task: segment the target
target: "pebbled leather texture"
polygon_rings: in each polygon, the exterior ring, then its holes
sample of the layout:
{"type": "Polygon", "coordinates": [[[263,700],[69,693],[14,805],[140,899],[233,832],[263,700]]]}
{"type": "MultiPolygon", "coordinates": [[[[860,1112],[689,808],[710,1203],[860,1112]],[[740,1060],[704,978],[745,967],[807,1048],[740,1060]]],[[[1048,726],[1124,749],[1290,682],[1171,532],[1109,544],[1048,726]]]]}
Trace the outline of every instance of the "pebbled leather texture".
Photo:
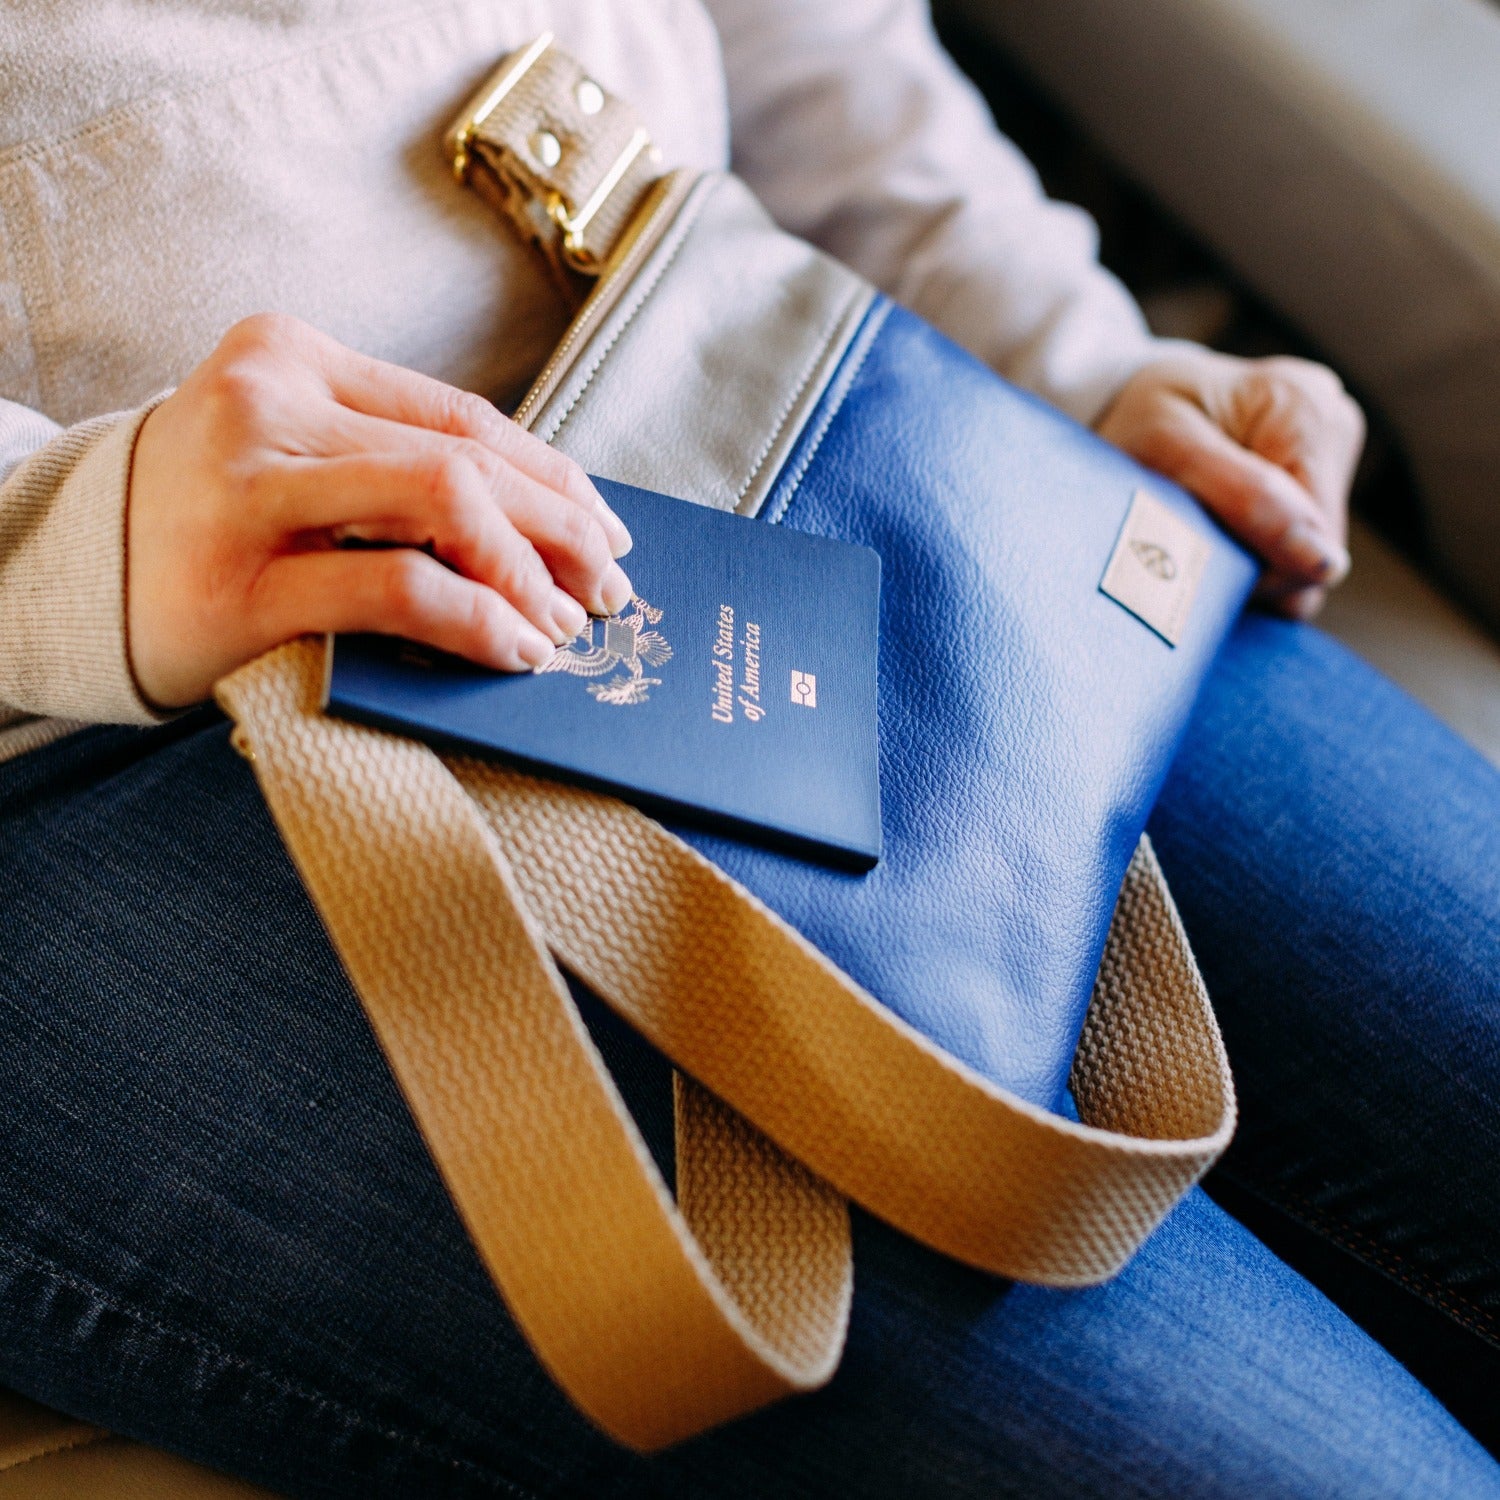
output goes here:
{"type": "Polygon", "coordinates": [[[762,899],[900,1016],[993,1081],[1046,1108],[1067,1110],[1067,1078],[1121,882],[1212,658],[1251,590],[1257,569],[1186,494],[1040,401],[1010,386],[913,315],[882,300],[873,306],[761,511],[770,520],[875,547],[883,561],[879,719],[885,856],[874,872],[856,877],[687,829],[681,835],[762,899]],[[1178,645],[1171,647],[1097,588],[1133,495],[1144,487],[1210,540],[1210,557],[1178,645]]]}

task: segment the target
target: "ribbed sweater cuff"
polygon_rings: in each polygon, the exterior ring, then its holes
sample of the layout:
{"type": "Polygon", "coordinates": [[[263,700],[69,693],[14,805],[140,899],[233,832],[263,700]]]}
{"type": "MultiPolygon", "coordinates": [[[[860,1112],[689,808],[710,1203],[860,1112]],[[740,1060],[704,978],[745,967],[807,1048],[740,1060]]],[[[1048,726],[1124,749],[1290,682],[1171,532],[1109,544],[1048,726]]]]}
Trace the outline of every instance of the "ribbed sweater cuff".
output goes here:
{"type": "Polygon", "coordinates": [[[102,416],[69,429],[23,462],[0,488],[0,703],[35,714],[98,722],[152,723],[163,717],[140,695],[129,661],[126,615],[126,504],[134,448],[140,428],[165,393],[137,411],[102,416]]]}

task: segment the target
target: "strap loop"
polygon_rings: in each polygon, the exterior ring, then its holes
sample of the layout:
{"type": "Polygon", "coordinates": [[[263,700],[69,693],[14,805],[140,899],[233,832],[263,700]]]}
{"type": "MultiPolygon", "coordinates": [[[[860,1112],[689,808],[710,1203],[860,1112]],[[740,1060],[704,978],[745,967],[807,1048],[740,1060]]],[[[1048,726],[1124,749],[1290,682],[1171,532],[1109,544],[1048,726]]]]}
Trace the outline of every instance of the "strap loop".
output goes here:
{"type": "Polygon", "coordinates": [[[579,1407],[620,1441],[648,1451],[830,1378],[842,1348],[852,1278],[844,1193],[935,1247],[1003,1275],[1070,1286],[1100,1280],[1121,1264],[1227,1144],[1235,1113],[1227,1059],[1170,897],[1145,840],[1127,875],[1073,1076],[1084,1124],[1053,1117],[966,1069],[878,1004],[755,898],[651,820],[618,802],[458,757],[445,763],[423,745],[321,714],[323,642],[303,639],[268,654],[219,683],[216,697],[235,722],[269,806],[479,1252],[536,1353],[579,1407]],[[678,1081],[679,1204],[671,1198],[584,1029],[549,948],[699,1082],[678,1081]]]}
{"type": "Polygon", "coordinates": [[[553,47],[550,31],[502,60],[447,133],[445,144],[459,182],[469,182],[543,252],[563,290],[574,296],[578,278],[601,275],[658,175],[660,158],[634,109],[595,82],[573,58],[553,47]]]}

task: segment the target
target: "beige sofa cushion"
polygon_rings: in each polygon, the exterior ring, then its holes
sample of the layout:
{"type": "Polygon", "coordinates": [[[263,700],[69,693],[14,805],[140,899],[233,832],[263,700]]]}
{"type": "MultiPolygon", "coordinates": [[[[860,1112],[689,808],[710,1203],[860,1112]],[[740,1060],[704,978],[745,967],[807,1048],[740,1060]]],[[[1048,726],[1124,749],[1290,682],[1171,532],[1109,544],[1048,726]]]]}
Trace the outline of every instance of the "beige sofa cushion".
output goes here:
{"type": "Polygon", "coordinates": [[[1444,572],[1493,627],[1500,626],[1500,6],[1488,0],[938,0],[939,8],[997,42],[1023,63],[1103,147],[1312,339],[1392,422],[1411,460],[1444,572]]]}
{"type": "Polygon", "coordinates": [[[59,1415],[22,1398],[0,1391],[0,1500],[273,1500],[269,1492],[59,1415]]]}

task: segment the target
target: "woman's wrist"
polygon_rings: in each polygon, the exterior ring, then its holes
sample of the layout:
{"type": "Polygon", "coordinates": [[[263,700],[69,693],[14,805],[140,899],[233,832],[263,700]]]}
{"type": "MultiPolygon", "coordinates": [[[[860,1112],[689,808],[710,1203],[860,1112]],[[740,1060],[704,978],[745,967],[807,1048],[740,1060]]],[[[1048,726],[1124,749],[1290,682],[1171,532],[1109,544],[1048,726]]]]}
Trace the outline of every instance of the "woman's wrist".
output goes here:
{"type": "Polygon", "coordinates": [[[631,584],[616,560],[630,539],[579,466],[515,426],[480,398],[353,352],[294,319],[265,315],[235,326],[216,350],[144,424],[136,450],[127,514],[129,658],[143,696],[171,708],[203,699],[220,676],[285,640],[310,632],[365,631],[399,634],[502,670],[533,669],[582,627],[588,612],[611,613],[629,599],[631,584]],[[391,545],[352,551],[341,544],[353,537],[391,545]]]}

